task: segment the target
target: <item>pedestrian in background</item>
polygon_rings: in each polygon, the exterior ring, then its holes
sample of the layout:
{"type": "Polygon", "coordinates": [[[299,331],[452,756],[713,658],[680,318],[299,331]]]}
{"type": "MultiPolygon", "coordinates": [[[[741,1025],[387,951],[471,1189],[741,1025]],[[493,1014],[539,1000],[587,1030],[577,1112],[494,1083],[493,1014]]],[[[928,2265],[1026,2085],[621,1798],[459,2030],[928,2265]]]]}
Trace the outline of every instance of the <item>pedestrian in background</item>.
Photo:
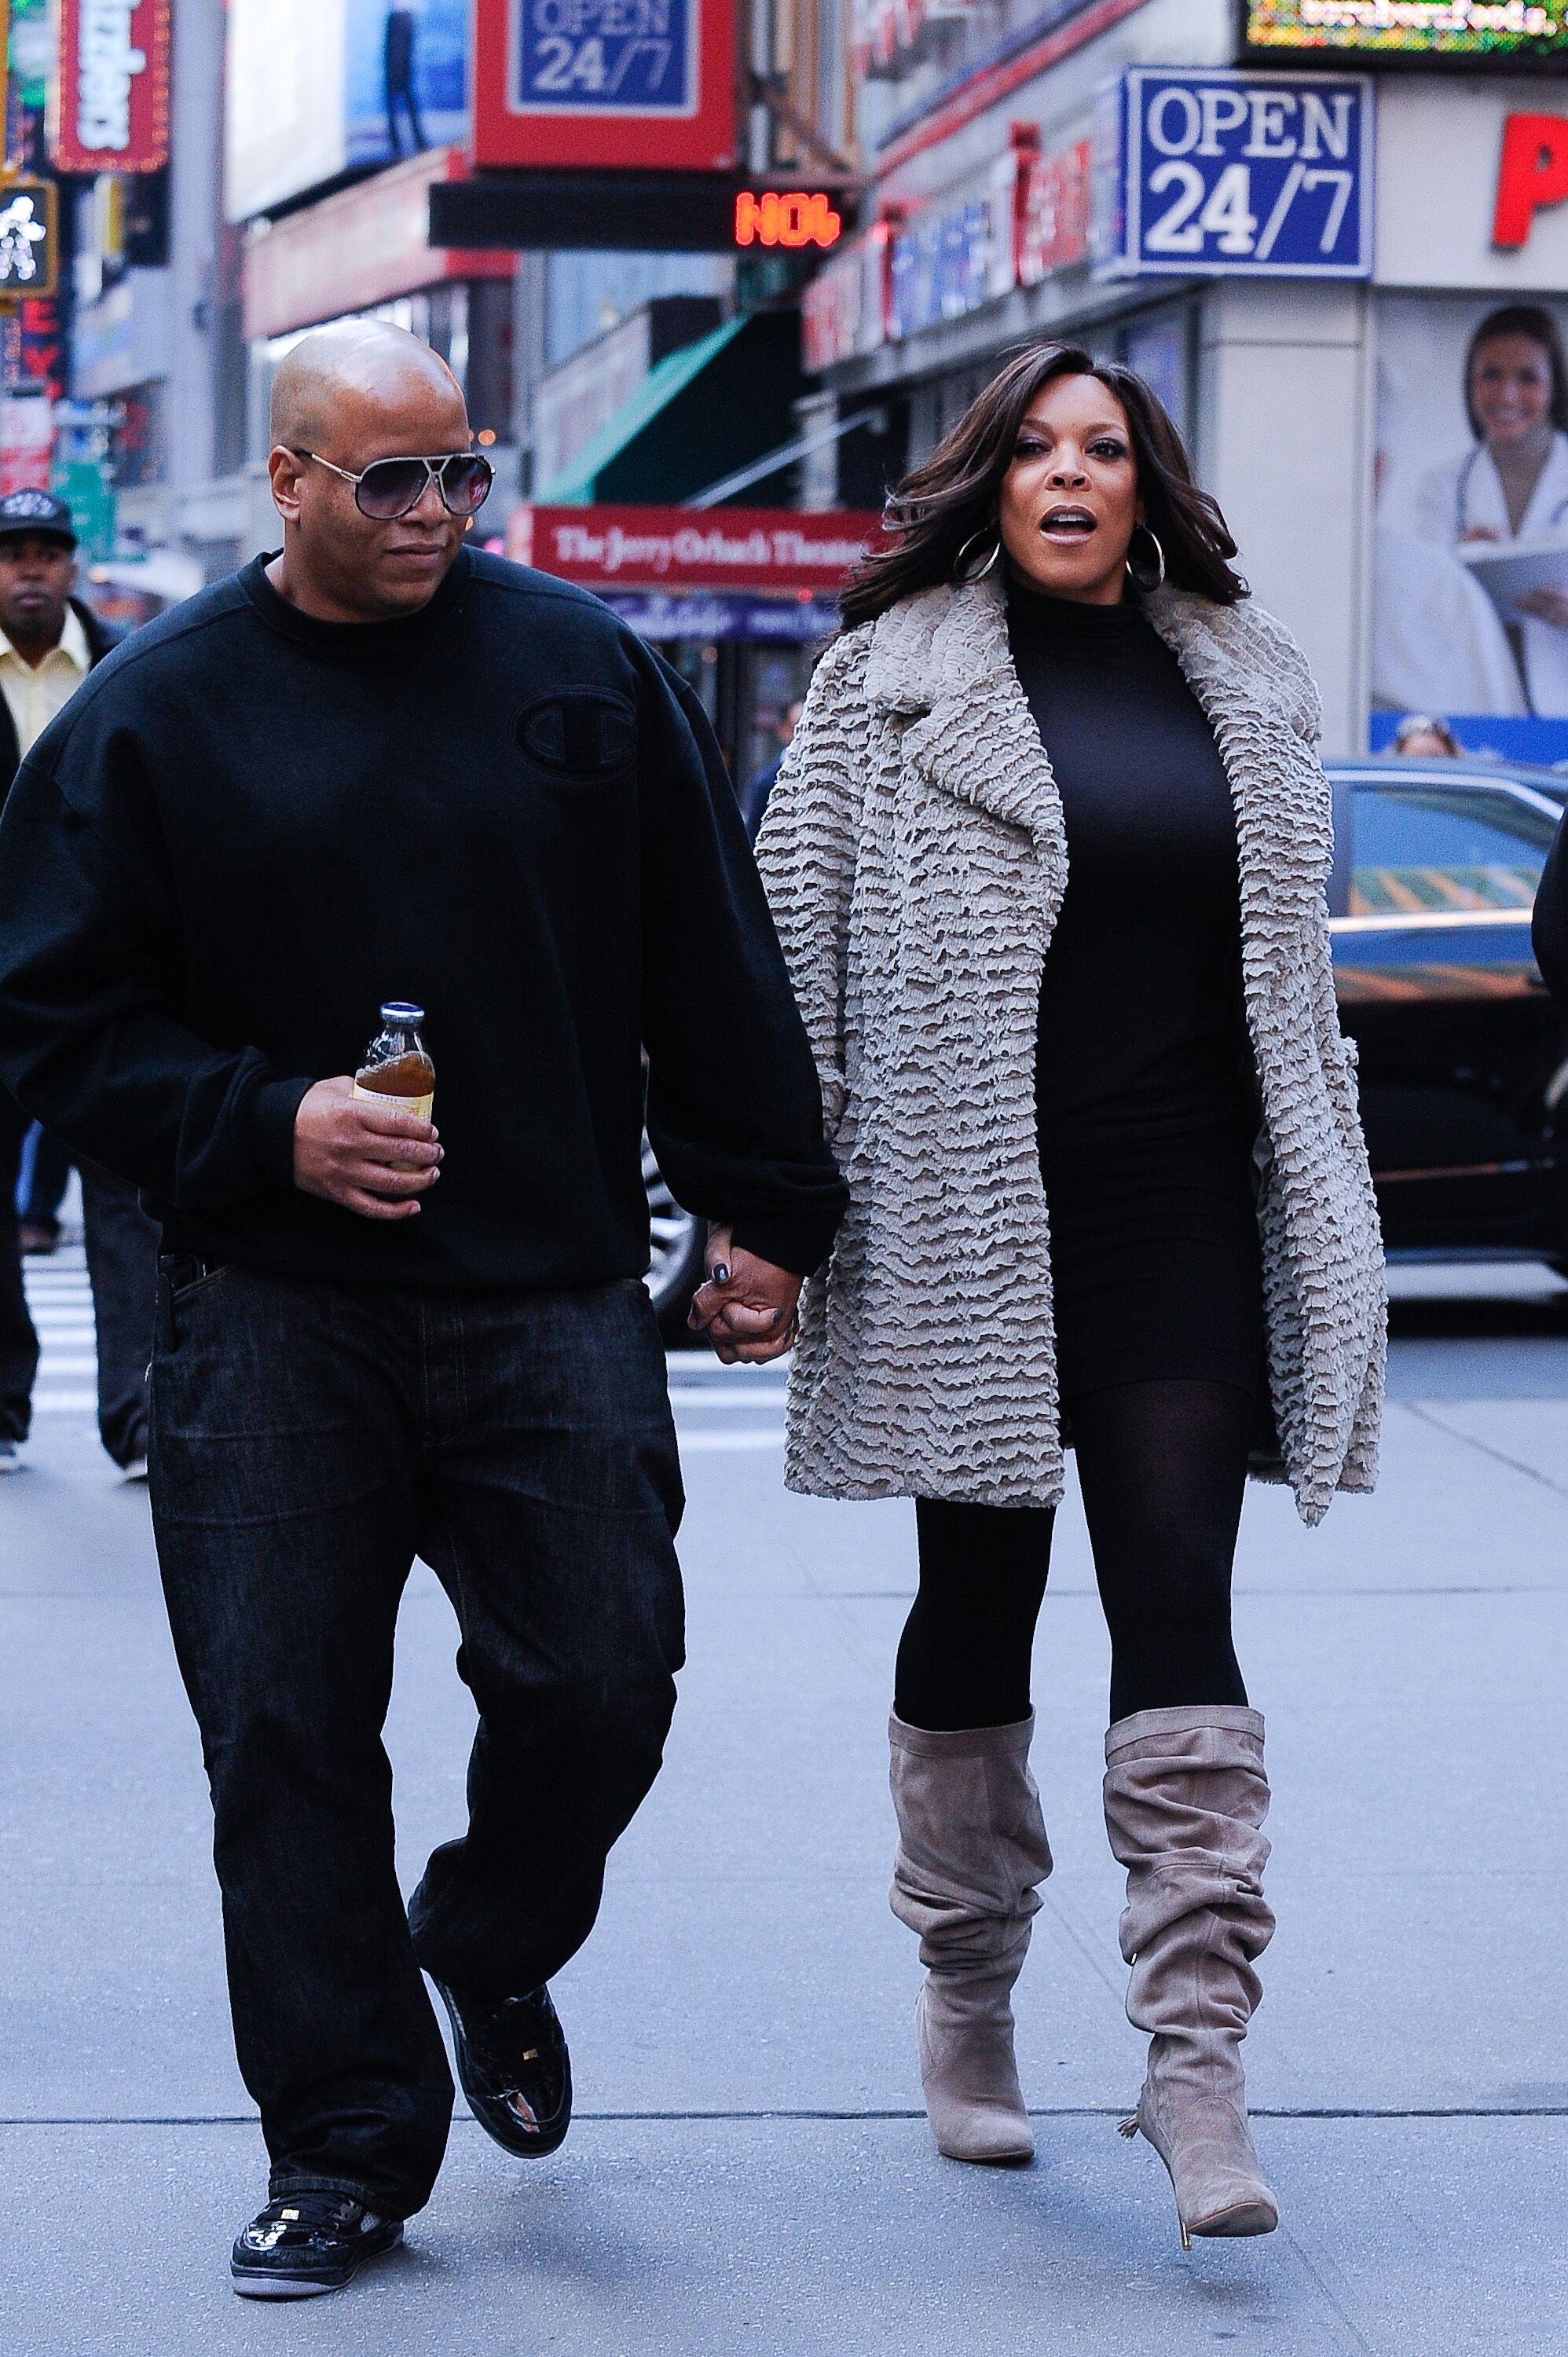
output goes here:
{"type": "Polygon", "coordinates": [[[768,801],[800,719],[803,705],[800,698],[790,702],[778,716],[776,730],[779,750],[775,757],[751,778],[741,797],[741,806],[749,839],[754,845],[765,816],[768,801]]]}
{"type": "Polygon", "coordinates": [[[62,1232],[61,1211],[72,1168],[68,1152],[35,1123],[29,1129],[22,1155],[22,1173],[18,1186],[20,1248],[24,1255],[50,1256],[59,1249],[62,1232]]]}
{"type": "Polygon", "coordinates": [[[1401,720],[1390,743],[1389,750],[1395,755],[1424,759],[1464,759],[1464,749],[1446,719],[1423,714],[1409,714],[1401,720]]]}
{"type": "Polygon", "coordinates": [[[553,2151],[571,2118],[569,2055],[546,1986],[589,1935],[607,1856],[657,1775],[682,1659],[679,1463],[647,1267],[643,1046],[649,1136],[679,1199],[714,1220],[704,1306],[730,1353],[767,1359],[788,1346],[800,1278],[824,1258],[843,1204],[811,1057],[719,753],[695,696],[594,597],[462,544],[491,478],[449,370],[412,335],[361,321],[303,339],[277,372],[270,471],[285,544],[140,631],[33,751],[0,824],[0,1067],[23,1101],[78,1148],[142,1183],[165,1225],[151,1444],[154,1523],[172,1630],[210,1774],[235,2041],[272,2158],[269,2201],[233,2245],[232,2282],[245,2295],[292,2298],[337,2289],[427,2201],[444,2153],[454,2092],[422,1966],[447,2004],[463,2087],[481,2125],[514,2155],[553,2151]],[[395,1877],[390,1768],[381,1745],[399,1599],[416,1553],[438,1573],[461,1627],[460,1668],[478,1707],[465,1835],[436,1850],[406,1913],[395,1877]],[[427,1010],[439,1124],[355,1096],[352,1076],[381,1000],[412,991],[427,1010]]]}
{"type": "MultiPolygon", "coordinates": [[[[7,785],[38,738],[119,639],[71,594],[77,544],[70,505],[48,491],[28,488],[0,498],[0,780],[7,785]]],[[[102,1166],[83,1160],[81,1169],[86,1254],[94,1305],[100,1433],[106,1449],[129,1480],[145,1478],[147,1447],[147,1368],[151,1356],[158,1231],[139,1207],[134,1187],[102,1166]]],[[[31,1239],[19,1232],[16,1196],[28,1120],[8,1092],[0,1088],[0,1472],[17,1470],[29,1426],[38,1348],[27,1305],[21,1264],[24,1243],[38,1250],[46,1238],[40,1219],[33,1217],[31,1239]]],[[[35,1138],[27,1212],[49,1205],[55,1237],[65,1173],[53,1140],[35,1138]]]]}
{"type": "Polygon", "coordinates": [[[1235,546],[1153,392],[1131,371],[1050,347],[1014,360],[896,498],[890,539],[854,577],[770,804],[758,857],[818,1065],[852,1203],[824,1276],[808,1287],[789,1388],[789,1482],[815,1494],[916,1497],[920,1585],[899,1646],[890,1740],[899,1837],[892,1904],[922,1939],[919,2057],[935,2140],[956,2159],[1021,2161],[1034,2147],[1014,2060],[1010,1997],[1051,1860],[1029,1761],[1031,1647],[1071,1443],[1113,1650],[1104,1803],[1112,1848],[1127,1867],[1128,2013],[1152,2037],[1136,2122],[1171,2171],[1183,2235],[1267,2233],[1278,2217],[1249,2132],[1240,2052],[1273,1919],[1263,1895],[1264,1719],[1251,1705],[1230,1638],[1230,1572],[1248,1463],[1290,1480],[1305,1520],[1375,1479],[1386,1326],[1380,1235],[1348,1049],[1337,1026],[1325,904],[1332,803],[1316,752],[1319,701],[1300,651],[1230,568],[1235,546]]]}

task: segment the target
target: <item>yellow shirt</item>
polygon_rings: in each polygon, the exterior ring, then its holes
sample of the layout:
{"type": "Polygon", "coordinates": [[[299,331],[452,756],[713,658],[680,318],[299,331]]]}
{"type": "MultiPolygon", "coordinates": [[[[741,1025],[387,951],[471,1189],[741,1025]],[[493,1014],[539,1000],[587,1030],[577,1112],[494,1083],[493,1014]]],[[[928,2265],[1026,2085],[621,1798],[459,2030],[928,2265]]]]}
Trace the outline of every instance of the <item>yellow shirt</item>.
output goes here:
{"type": "Polygon", "coordinates": [[[0,686],[16,726],[21,757],[25,759],[37,739],[68,701],[91,670],[91,656],[83,626],[74,608],[68,604],[61,639],[36,667],[22,659],[4,632],[0,630],[0,686]]]}

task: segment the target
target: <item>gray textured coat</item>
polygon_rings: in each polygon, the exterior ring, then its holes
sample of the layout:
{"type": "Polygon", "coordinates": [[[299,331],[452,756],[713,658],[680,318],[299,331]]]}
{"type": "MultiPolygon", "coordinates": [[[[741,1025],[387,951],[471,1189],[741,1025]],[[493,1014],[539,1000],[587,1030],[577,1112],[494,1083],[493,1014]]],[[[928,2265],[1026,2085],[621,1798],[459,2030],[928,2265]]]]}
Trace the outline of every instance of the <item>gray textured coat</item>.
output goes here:
{"type": "MultiPolygon", "coordinates": [[[[852,1193],[828,1268],[808,1286],[790,1382],[786,1479],[793,1489],[852,1499],[910,1494],[1003,1504],[1052,1504],[1062,1492],[1047,1219],[1036,1143],[1034,1070],[1041,970],[1068,875],[1061,800],[1009,653],[1002,592],[993,581],[923,592],[838,640],[822,661],[758,842],[758,859],[822,1077],[827,1128],[852,1193]]],[[[1337,1028],[1324,891],[1332,849],[1330,792],[1316,754],[1319,702],[1302,654],[1278,622],[1248,603],[1230,609],[1167,587],[1146,604],[1210,722],[1232,790],[1239,836],[1244,999],[1265,1117],[1256,1150],[1272,1401],[1283,1470],[1306,1522],[1320,1520],[1336,1489],[1369,1490],[1375,1480],[1385,1351],[1385,1295],[1379,1225],[1357,1105],[1352,1049],[1337,1028]]]]}

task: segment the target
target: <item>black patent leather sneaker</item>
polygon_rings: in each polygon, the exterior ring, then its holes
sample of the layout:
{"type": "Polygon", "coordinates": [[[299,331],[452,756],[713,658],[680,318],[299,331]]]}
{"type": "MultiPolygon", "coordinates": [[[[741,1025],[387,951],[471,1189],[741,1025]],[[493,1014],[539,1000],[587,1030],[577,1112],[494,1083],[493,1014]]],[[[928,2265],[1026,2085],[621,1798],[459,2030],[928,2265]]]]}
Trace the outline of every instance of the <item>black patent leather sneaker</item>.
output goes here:
{"type": "Polygon", "coordinates": [[[471,1997],[435,1981],[452,2025],[460,2084],[478,2121],[496,2141],[513,2155],[536,2158],[552,2153],[563,2143],[570,2125],[572,2100],[570,2060],[566,2042],[546,1987],[504,2000],[471,1997]]]}
{"type": "Polygon", "coordinates": [[[392,2249],[403,2240],[403,2222],[378,2217],[350,2197],[332,2190],[301,2190],[272,2200],[237,2238],[231,2254],[231,2277],[234,2290],[247,2298],[301,2298],[332,2292],[347,2285],[365,2262],[392,2249]]]}

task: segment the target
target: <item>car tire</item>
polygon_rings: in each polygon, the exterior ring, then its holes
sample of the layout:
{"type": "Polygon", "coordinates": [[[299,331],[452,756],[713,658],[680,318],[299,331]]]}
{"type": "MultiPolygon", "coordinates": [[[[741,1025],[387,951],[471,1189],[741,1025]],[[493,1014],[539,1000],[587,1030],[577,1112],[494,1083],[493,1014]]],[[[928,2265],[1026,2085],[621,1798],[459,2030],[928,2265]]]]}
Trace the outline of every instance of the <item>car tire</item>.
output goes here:
{"type": "Polygon", "coordinates": [[[691,1300],[703,1275],[706,1222],[678,1205],[662,1176],[645,1133],[642,1145],[642,1168],[650,1215],[650,1261],[645,1280],[667,1347],[692,1340],[686,1320],[691,1300]]]}

